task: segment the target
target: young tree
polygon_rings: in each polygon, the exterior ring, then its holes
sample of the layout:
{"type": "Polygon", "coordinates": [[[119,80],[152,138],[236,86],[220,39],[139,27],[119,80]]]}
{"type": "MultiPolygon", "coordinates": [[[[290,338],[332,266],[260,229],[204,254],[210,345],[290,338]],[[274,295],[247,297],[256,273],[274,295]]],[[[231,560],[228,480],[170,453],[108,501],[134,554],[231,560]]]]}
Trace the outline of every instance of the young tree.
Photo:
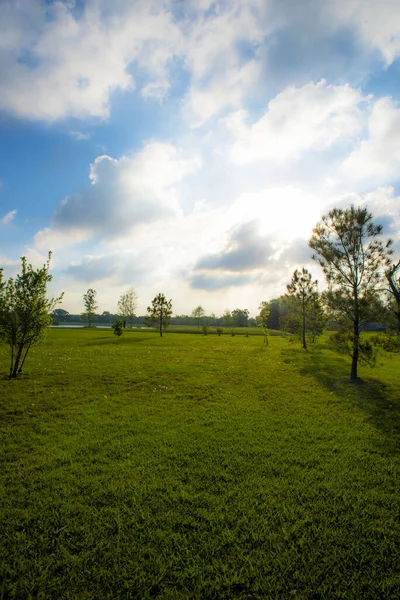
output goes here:
{"type": "Polygon", "coordinates": [[[51,313],[58,302],[62,301],[63,293],[58,298],[46,299],[47,283],[51,281],[52,277],[49,273],[51,253],[49,253],[47,262],[40,268],[35,270],[27,261],[25,257],[21,257],[21,273],[16,276],[15,280],[11,278],[7,281],[3,281],[3,270],[0,268],[0,337],[10,346],[11,352],[9,377],[14,378],[21,373],[30,348],[40,341],[52,321],[51,313]]]}
{"type": "Polygon", "coordinates": [[[113,322],[111,326],[115,335],[118,337],[119,337],[124,334],[123,333],[124,327],[123,322],[119,319],[117,319],[117,320],[113,322]]]}
{"type": "Polygon", "coordinates": [[[393,253],[391,239],[384,244],[379,237],[383,227],[374,224],[372,214],[365,208],[358,208],[353,205],[348,209],[332,209],[314,228],[309,244],[314,251],[313,259],[319,263],[325,274],[329,288],[324,294],[326,304],[331,313],[337,317],[342,332],[345,332],[351,343],[351,363],[350,381],[357,380],[357,369],[359,360],[368,359],[368,353],[363,357],[363,346],[360,339],[360,324],[369,317],[370,300],[379,293],[379,287],[384,275],[384,271],[390,264],[389,256],[393,253]]]}
{"type": "Polygon", "coordinates": [[[197,321],[197,325],[200,329],[201,321],[205,315],[205,311],[203,307],[200,305],[193,309],[193,310],[191,314],[191,317],[197,321]]]}
{"type": "Polygon", "coordinates": [[[395,316],[397,320],[397,334],[400,335],[400,277],[396,279],[400,272],[400,259],[397,264],[393,264],[387,269],[385,274],[389,285],[391,296],[389,303],[389,308],[395,316]]]}
{"type": "Polygon", "coordinates": [[[92,319],[98,306],[96,299],[97,294],[96,290],[90,288],[83,296],[85,310],[84,314],[88,320],[88,326],[91,327],[92,319]]]}
{"type": "Polygon", "coordinates": [[[260,313],[257,317],[257,322],[258,326],[262,329],[264,336],[264,342],[267,346],[269,343],[269,336],[268,321],[270,314],[269,303],[265,301],[262,301],[259,306],[260,313]]]}
{"type": "Polygon", "coordinates": [[[157,323],[158,325],[160,336],[162,337],[164,329],[168,326],[170,318],[172,314],[172,300],[167,300],[163,294],[159,293],[152,301],[152,305],[147,308],[148,313],[147,318],[148,323],[152,324],[157,323]]]}
{"type": "MultiPolygon", "coordinates": [[[[309,323],[318,316],[318,301],[319,297],[318,290],[318,282],[314,280],[308,270],[303,267],[301,272],[296,269],[293,274],[291,281],[287,286],[288,297],[292,300],[288,302],[289,316],[291,322],[296,323],[298,332],[299,332],[303,348],[307,349],[306,335],[309,323]]],[[[314,321],[314,331],[316,324],[314,321]]]]}
{"type": "Polygon", "coordinates": [[[118,313],[122,318],[124,322],[124,328],[126,324],[126,319],[129,319],[131,328],[132,328],[132,322],[135,315],[137,304],[137,295],[133,288],[131,288],[124,294],[122,294],[118,302],[118,313]]]}

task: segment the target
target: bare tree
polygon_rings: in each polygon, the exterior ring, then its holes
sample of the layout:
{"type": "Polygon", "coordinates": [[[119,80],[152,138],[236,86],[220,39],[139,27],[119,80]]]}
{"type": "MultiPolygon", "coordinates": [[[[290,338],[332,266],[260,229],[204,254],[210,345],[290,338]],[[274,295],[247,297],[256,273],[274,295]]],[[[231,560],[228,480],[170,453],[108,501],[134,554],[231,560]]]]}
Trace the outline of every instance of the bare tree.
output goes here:
{"type": "Polygon", "coordinates": [[[133,288],[131,288],[124,294],[122,294],[118,302],[118,313],[120,317],[122,317],[124,324],[125,328],[126,320],[129,319],[131,328],[137,305],[137,295],[133,288]]]}

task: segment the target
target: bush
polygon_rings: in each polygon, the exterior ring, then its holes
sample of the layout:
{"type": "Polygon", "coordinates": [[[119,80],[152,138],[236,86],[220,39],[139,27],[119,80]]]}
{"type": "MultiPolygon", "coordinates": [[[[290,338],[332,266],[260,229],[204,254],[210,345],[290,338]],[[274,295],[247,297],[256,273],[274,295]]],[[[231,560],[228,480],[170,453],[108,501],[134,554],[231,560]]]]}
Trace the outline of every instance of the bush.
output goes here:
{"type": "Polygon", "coordinates": [[[216,332],[218,336],[222,336],[221,335],[223,332],[223,328],[219,326],[216,327],[216,332]]]}
{"type": "Polygon", "coordinates": [[[122,335],[123,335],[124,329],[124,325],[122,320],[118,319],[112,324],[112,328],[115,335],[119,337],[122,335]]]}
{"type": "Polygon", "coordinates": [[[385,333],[372,336],[371,340],[374,345],[379,347],[388,352],[393,352],[395,353],[400,352],[400,336],[394,334],[390,332],[385,332],[385,333]]]}
{"type": "MultiPolygon", "coordinates": [[[[338,331],[330,336],[329,339],[333,347],[337,352],[351,356],[353,351],[353,342],[354,338],[353,334],[346,331],[338,331]]],[[[374,367],[376,363],[376,355],[377,353],[370,341],[360,338],[359,343],[359,360],[365,364],[374,367]]]]}

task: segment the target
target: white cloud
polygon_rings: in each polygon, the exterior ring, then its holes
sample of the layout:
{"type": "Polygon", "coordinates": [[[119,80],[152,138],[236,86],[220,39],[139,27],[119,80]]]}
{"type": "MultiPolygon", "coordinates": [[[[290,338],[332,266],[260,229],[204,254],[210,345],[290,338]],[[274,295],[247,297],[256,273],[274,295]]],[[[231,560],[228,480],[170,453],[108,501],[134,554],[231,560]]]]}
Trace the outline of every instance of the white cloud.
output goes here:
{"type": "Polygon", "coordinates": [[[134,88],[134,79],[128,69],[133,62],[146,78],[159,80],[166,77],[167,63],[179,46],[180,33],[171,16],[161,3],[140,0],[132,4],[119,2],[111,4],[102,0],[85,3],[83,15],[77,17],[71,4],[61,2],[43,3],[38,0],[27,0],[21,3],[0,3],[0,68],[0,108],[18,116],[51,121],[69,116],[84,118],[91,116],[106,118],[110,113],[110,96],[115,89],[126,90],[134,88]]]}
{"type": "Polygon", "coordinates": [[[0,223],[4,225],[8,224],[14,219],[16,214],[17,214],[17,210],[15,209],[10,211],[0,219],[0,223]]]}
{"type": "Polygon", "coordinates": [[[175,187],[183,178],[196,171],[201,165],[201,160],[197,155],[188,156],[182,151],[169,144],[152,142],[147,144],[135,156],[116,159],[105,155],[97,157],[90,167],[90,186],[63,199],[55,212],[51,228],[47,228],[36,234],[35,243],[41,248],[52,243],[57,247],[74,243],[96,236],[101,239],[112,239],[126,235],[139,226],[179,216],[181,211],[175,187]]]}
{"type": "Polygon", "coordinates": [[[317,83],[310,83],[300,88],[288,87],[269,102],[267,111],[254,125],[246,125],[247,112],[242,111],[232,115],[224,121],[236,140],[230,154],[231,160],[238,163],[266,160],[280,161],[292,158],[298,158],[300,154],[308,150],[323,150],[342,140],[347,140],[359,133],[362,126],[362,115],[359,105],[365,99],[360,91],[348,85],[328,85],[324,79],[317,83]]]}
{"type": "Polygon", "coordinates": [[[355,29],[362,42],[369,48],[372,46],[378,49],[381,53],[388,67],[396,58],[400,56],[400,5],[397,1],[387,0],[381,0],[377,3],[376,0],[337,0],[327,4],[326,9],[332,19],[338,24],[350,26],[355,29]]]}
{"type": "Polygon", "coordinates": [[[379,184],[398,176],[400,165],[400,111],[390,97],[378,99],[373,106],[368,122],[368,138],[362,141],[358,147],[344,160],[342,168],[344,173],[351,179],[361,179],[365,182],[379,184]]]}

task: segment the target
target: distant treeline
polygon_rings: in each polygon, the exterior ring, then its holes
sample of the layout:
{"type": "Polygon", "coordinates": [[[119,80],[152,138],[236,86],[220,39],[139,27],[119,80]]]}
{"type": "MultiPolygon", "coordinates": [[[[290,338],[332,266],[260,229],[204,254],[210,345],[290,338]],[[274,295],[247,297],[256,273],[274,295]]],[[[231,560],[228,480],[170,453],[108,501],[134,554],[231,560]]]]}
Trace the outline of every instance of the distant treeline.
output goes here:
{"type": "MultiPolygon", "coordinates": [[[[248,309],[236,309],[232,311],[227,309],[220,317],[213,314],[198,317],[191,315],[176,315],[171,317],[170,324],[177,326],[197,326],[201,327],[203,325],[229,327],[257,327],[257,319],[254,317],[250,317],[248,309]]],[[[268,305],[270,312],[267,323],[268,329],[280,330],[280,320],[287,312],[287,306],[283,301],[281,297],[270,301],[268,305]]],[[[87,324],[87,314],[73,314],[63,309],[56,309],[52,312],[53,322],[54,326],[58,324],[78,323],[87,324]]],[[[92,323],[103,324],[111,324],[122,317],[120,315],[107,311],[100,314],[94,314],[92,318],[92,323]]],[[[126,319],[126,326],[142,326],[146,325],[146,315],[134,315],[132,318],[126,319]]]]}
{"type": "MultiPolygon", "coordinates": [[[[197,317],[190,315],[176,315],[170,318],[170,326],[196,326],[200,327],[204,325],[227,327],[256,327],[258,323],[256,318],[250,317],[248,309],[236,309],[232,311],[226,310],[220,317],[214,314],[197,317]]],[[[272,330],[279,330],[283,327],[281,319],[287,315],[288,307],[284,296],[268,301],[268,307],[270,311],[267,321],[267,327],[272,330]]],[[[56,309],[52,312],[53,322],[54,325],[66,324],[87,324],[87,316],[84,314],[74,314],[62,309],[56,309]]],[[[92,321],[93,324],[104,325],[110,325],[118,319],[122,319],[120,315],[105,310],[102,314],[94,314],[92,321]]],[[[125,327],[141,327],[146,326],[146,315],[134,315],[133,317],[125,320],[125,327]]],[[[384,325],[377,323],[362,323],[362,329],[367,331],[383,329],[384,325]]],[[[326,329],[333,330],[337,328],[334,323],[326,323],[326,329]]]]}

